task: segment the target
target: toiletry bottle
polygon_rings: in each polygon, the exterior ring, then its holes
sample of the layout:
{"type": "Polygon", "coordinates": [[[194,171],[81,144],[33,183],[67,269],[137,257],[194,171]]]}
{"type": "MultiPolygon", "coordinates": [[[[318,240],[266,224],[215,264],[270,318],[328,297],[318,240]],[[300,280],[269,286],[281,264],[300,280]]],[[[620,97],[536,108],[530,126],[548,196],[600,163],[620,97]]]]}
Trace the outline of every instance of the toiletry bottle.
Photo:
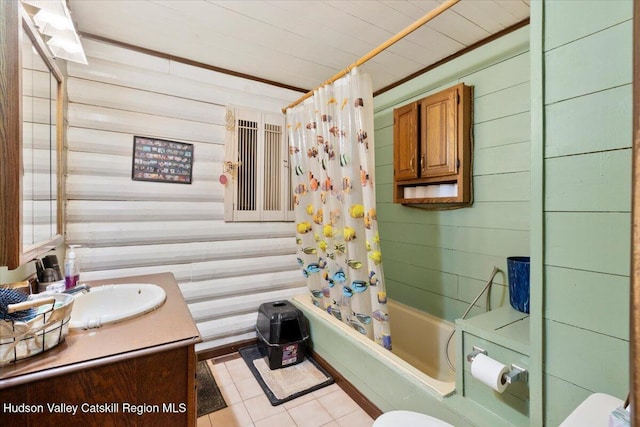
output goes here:
{"type": "Polygon", "coordinates": [[[65,289],[69,289],[77,286],[79,278],[80,271],[79,266],[79,262],[77,258],[74,249],[80,245],[70,245],[66,253],[64,265],[65,275],[65,289]]]}
{"type": "Polygon", "coordinates": [[[37,259],[35,259],[35,264],[37,277],[39,282],[44,282],[44,274],[45,270],[41,260],[37,259]]]}

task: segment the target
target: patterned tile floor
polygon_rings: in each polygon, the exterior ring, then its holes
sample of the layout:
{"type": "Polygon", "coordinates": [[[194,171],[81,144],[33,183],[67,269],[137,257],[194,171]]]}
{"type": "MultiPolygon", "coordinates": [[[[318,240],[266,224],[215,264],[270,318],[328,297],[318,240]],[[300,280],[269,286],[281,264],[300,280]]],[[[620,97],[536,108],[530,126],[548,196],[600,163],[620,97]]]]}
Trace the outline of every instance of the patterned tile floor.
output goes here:
{"type": "Polygon", "coordinates": [[[372,427],[373,419],[339,387],[333,384],[278,406],[272,406],[242,358],[238,355],[233,358],[208,359],[211,370],[227,404],[226,408],[198,418],[197,427],[339,427],[372,427]]]}

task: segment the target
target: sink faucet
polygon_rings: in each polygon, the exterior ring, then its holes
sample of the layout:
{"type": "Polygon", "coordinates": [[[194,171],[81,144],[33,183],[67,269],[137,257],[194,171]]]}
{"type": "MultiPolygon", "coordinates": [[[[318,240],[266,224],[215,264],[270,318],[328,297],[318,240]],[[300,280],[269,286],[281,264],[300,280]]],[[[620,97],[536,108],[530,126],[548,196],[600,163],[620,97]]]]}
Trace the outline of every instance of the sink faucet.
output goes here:
{"type": "Polygon", "coordinates": [[[63,293],[72,295],[77,293],[80,292],[86,293],[90,292],[91,287],[87,284],[83,284],[63,291],[63,293]]]}

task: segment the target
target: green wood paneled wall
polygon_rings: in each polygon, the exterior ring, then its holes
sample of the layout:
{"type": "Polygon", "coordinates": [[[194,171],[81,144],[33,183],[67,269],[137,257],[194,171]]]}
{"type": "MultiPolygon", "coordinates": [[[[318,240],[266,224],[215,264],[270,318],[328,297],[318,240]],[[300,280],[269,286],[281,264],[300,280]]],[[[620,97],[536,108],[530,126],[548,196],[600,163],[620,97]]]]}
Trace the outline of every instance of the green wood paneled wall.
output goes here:
{"type": "MultiPolygon", "coordinates": [[[[544,159],[531,159],[530,137],[529,48],[506,46],[500,55],[498,46],[494,55],[480,49],[461,62],[441,67],[391,93],[376,98],[376,153],[379,219],[389,297],[449,320],[459,317],[481,287],[494,264],[506,271],[506,256],[528,254],[532,234],[544,242],[544,425],[557,426],[589,393],[606,392],[624,399],[628,390],[628,321],[631,149],[631,32],[632,0],[595,1],[544,1],[544,20],[531,23],[544,28],[544,159]],[[392,109],[460,81],[474,86],[474,204],[469,208],[450,211],[426,211],[392,204],[392,109]],[[542,191],[544,204],[543,229],[531,230],[531,162],[543,162],[544,182],[542,191]]],[[[492,295],[493,305],[508,304],[505,287],[497,286],[492,295]]],[[[506,277],[498,275],[496,283],[506,285],[506,277]]]]}
{"type": "Polygon", "coordinates": [[[628,391],[628,352],[631,152],[632,0],[613,1],[544,1],[544,113],[545,117],[544,144],[544,273],[545,425],[556,426],[583,400],[593,392],[605,392],[624,399],[628,391]]]}
{"type": "MultiPolygon", "coordinates": [[[[460,317],[484,286],[495,265],[503,271],[495,277],[491,298],[492,308],[509,304],[506,271],[506,257],[516,255],[529,255],[531,232],[531,144],[529,28],[525,27],[465,55],[376,98],[375,135],[377,204],[388,297],[450,321],[460,317]],[[471,207],[451,210],[429,211],[392,203],[393,153],[393,109],[460,82],[474,87],[473,154],[473,175],[474,201],[471,207]]],[[[457,394],[444,400],[445,405],[466,417],[477,426],[522,425],[522,414],[516,416],[517,410],[504,405],[502,396],[497,397],[484,387],[477,387],[476,401],[457,394]]],[[[485,311],[486,299],[482,297],[470,315],[485,311]]],[[[422,406],[424,412],[429,403],[427,398],[422,406]]]]}
{"type": "MultiPolygon", "coordinates": [[[[530,239],[530,116],[528,30],[525,28],[510,36],[510,45],[501,50],[502,39],[492,48],[480,49],[453,64],[447,65],[409,83],[385,98],[376,97],[376,105],[386,104],[376,110],[376,172],[378,215],[384,260],[385,275],[389,297],[450,321],[459,318],[484,285],[495,265],[506,272],[506,257],[514,255],[528,255],[530,239]],[[474,128],[473,171],[474,202],[471,207],[453,210],[430,211],[392,204],[393,153],[393,109],[459,82],[474,86],[474,128]]],[[[491,295],[493,307],[508,304],[505,274],[497,274],[491,295]]],[[[475,310],[476,314],[484,311],[485,301],[483,297],[475,310]]]]}
{"type": "MultiPolygon", "coordinates": [[[[451,321],[459,316],[482,287],[494,264],[506,271],[506,256],[528,254],[531,238],[544,241],[544,424],[556,427],[585,397],[594,392],[610,393],[624,399],[628,390],[628,316],[631,156],[631,32],[632,0],[596,0],[587,2],[569,1],[544,1],[544,20],[531,23],[544,29],[544,159],[531,159],[530,71],[528,46],[494,46],[494,53],[477,50],[463,60],[446,65],[376,99],[376,175],[380,227],[389,297],[451,321]],[[426,211],[392,204],[392,109],[459,82],[474,85],[474,204],[469,208],[447,211],[426,211]],[[544,196],[543,229],[531,229],[531,185],[544,196]],[[543,163],[544,183],[531,182],[531,162],[543,163]]],[[[498,274],[491,302],[495,305],[507,304],[506,277],[498,274]]]]}

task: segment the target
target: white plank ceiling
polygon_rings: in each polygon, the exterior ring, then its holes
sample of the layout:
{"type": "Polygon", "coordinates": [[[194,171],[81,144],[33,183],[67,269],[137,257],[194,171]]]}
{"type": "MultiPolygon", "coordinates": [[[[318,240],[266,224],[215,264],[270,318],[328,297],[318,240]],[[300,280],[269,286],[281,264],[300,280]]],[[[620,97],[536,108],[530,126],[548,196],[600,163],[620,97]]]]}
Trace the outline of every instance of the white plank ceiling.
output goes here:
{"type": "MultiPolygon", "coordinates": [[[[313,89],[438,6],[444,0],[337,0],[315,1],[275,0],[271,1],[237,0],[68,0],[73,18],[85,38],[93,35],[247,75],[295,88],[313,89]]],[[[524,20],[529,17],[529,0],[462,0],[449,10],[381,53],[361,67],[373,77],[374,92],[393,84],[473,44],[524,20]]]]}

